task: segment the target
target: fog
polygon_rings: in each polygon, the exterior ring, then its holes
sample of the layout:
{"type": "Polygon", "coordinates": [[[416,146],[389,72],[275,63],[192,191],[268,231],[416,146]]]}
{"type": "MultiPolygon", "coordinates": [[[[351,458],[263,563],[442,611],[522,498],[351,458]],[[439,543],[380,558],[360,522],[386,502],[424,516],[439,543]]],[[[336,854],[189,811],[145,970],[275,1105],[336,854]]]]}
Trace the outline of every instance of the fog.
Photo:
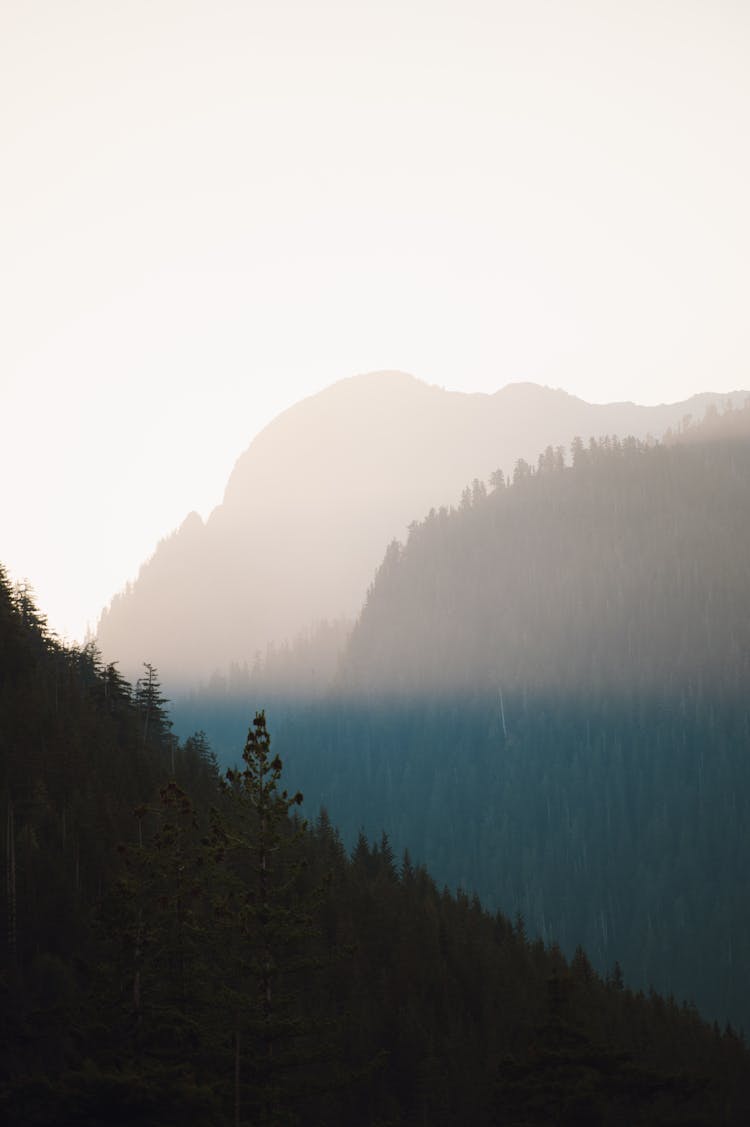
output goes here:
{"type": "Polygon", "coordinates": [[[568,445],[574,435],[628,434],[657,435],[727,396],[698,397],[685,403],[644,408],[633,404],[590,405],[563,392],[528,384],[510,385],[493,395],[449,392],[401,373],[385,372],[345,379],[283,413],[256,438],[234,468],[221,503],[205,523],[195,513],[160,544],[132,587],[115,598],[99,623],[98,638],[106,660],[117,660],[128,675],[137,676],[144,660],[156,664],[171,687],[193,683],[235,663],[252,663],[271,644],[280,646],[325,621],[355,620],[390,541],[406,539],[409,525],[442,506],[460,505],[461,493],[474,478],[485,483],[499,467],[509,476],[519,458],[533,462],[546,446],[568,445]]]}

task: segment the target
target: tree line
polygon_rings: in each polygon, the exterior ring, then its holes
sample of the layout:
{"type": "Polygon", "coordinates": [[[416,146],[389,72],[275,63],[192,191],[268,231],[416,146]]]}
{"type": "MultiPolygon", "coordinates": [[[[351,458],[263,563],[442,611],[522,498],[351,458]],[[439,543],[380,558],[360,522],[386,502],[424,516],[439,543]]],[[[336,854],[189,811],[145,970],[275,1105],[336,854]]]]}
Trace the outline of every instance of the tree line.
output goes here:
{"type": "Polygon", "coordinates": [[[618,966],[599,976],[582,949],[567,959],[553,940],[530,939],[524,917],[486,911],[475,897],[441,888],[406,852],[397,858],[387,834],[359,836],[349,852],[324,810],[308,825],[300,817],[300,794],[286,786],[263,712],[256,713],[238,766],[222,773],[203,733],[175,740],[156,670],[148,666],[133,689],[90,648],[64,647],[51,635],[28,590],[16,591],[0,576],[0,797],[6,818],[0,1022],[0,1104],[6,1121],[30,1124],[256,1124],[538,1124],[744,1124],[750,1109],[747,1049],[735,1030],[708,1025],[689,1005],[627,989],[618,966]]]}
{"type": "MultiPolygon", "coordinates": [[[[750,944],[750,915],[744,889],[747,866],[750,623],[747,618],[750,541],[750,409],[689,423],[663,443],[603,438],[543,452],[535,466],[519,462],[509,484],[502,472],[469,487],[457,509],[433,511],[387,552],[328,692],[311,701],[280,692],[266,698],[278,745],[314,813],[324,803],[351,848],[361,827],[374,836],[384,827],[398,851],[407,846],[439,881],[476,891],[489,908],[524,914],[530,934],[559,943],[569,959],[581,943],[601,975],[619,958],[629,984],[691,1000],[709,1018],[748,1027],[750,988],[740,953],[750,944]]],[[[241,738],[244,702],[240,693],[198,695],[176,715],[202,716],[220,757],[241,738]]]]}

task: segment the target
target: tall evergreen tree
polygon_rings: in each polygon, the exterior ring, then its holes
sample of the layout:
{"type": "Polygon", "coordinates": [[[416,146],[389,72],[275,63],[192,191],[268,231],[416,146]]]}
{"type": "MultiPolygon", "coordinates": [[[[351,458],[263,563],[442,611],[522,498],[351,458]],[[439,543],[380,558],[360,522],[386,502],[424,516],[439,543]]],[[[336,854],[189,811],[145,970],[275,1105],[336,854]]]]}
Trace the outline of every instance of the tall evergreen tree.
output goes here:
{"type": "Polygon", "coordinates": [[[160,743],[168,733],[171,725],[167,708],[168,700],[161,694],[161,686],[156,668],[152,665],[144,662],[145,675],[136,682],[135,703],[141,719],[142,745],[146,747],[150,741],[160,743]]]}
{"type": "Polygon", "coordinates": [[[227,930],[226,942],[240,972],[224,993],[234,1013],[234,1123],[243,1122],[247,1110],[258,1127],[295,1122],[294,1105],[299,1102],[299,1094],[287,1081],[306,1054],[300,1045],[309,1029],[296,1002],[294,978],[310,967],[304,950],[314,930],[312,919],[313,898],[303,895],[301,883],[302,862],[297,853],[304,826],[290,821],[290,815],[302,802],[302,795],[281,788],[282,763],[278,755],[273,755],[264,712],[257,712],[248,734],[241,768],[227,771],[225,814],[214,819],[214,837],[219,855],[226,860],[224,891],[218,908],[227,930]]]}

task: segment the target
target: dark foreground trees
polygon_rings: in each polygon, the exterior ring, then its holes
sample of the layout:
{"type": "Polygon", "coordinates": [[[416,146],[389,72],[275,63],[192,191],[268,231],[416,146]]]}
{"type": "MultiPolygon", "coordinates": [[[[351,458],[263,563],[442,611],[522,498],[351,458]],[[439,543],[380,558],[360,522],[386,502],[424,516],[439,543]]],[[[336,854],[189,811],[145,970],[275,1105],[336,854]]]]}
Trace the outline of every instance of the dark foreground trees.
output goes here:
{"type": "Polygon", "coordinates": [[[231,971],[218,987],[233,1022],[233,1099],[235,1124],[247,1118],[261,1127],[298,1120],[293,1108],[298,1103],[303,1067],[309,1056],[310,1025],[303,1016],[299,998],[301,973],[313,973],[314,963],[308,952],[308,940],[315,934],[311,912],[315,893],[304,889],[301,879],[304,867],[300,852],[303,827],[289,816],[302,803],[302,795],[281,789],[281,759],[272,753],[264,712],[256,713],[243,753],[243,767],[228,771],[221,811],[212,811],[210,847],[213,861],[222,867],[214,872],[214,906],[222,951],[230,957],[231,971]]]}
{"type": "MultiPolygon", "coordinates": [[[[153,1079],[165,1083],[175,1074],[194,1095],[211,1091],[216,1114],[263,1127],[300,1121],[296,1109],[310,1088],[310,1062],[319,1056],[319,1033],[304,1012],[303,994],[311,990],[318,959],[313,947],[316,931],[312,918],[321,891],[307,886],[302,848],[305,827],[290,815],[303,799],[280,788],[281,760],[273,754],[263,712],[256,714],[244,748],[242,766],[228,771],[210,806],[201,813],[174,780],[162,787],[158,804],[137,807],[138,843],[120,847],[125,868],[116,893],[108,902],[109,918],[105,924],[111,946],[117,931],[123,940],[115,954],[120,992],[114,1003],[120,1018],[119,1040],[153,1079]]],[[[108,967],[101,987],[104,994],[113,975],[108,967]]]]}
{"type": "Polygon", "coordinates": [[[151,1127],[281,1124],[339,1127],[430,1123],[436,1127],[576,1121],[615,1127],[648,1124],[743,1125],[750,1121],[748,1053],[735,1032],[710,1028],[687,1006],[630,992],[614,972],[609,982],[596,975],[582,951],[568,964],[554,943],[528,942],[523,924],[484,911],[476,899],[438,889],[422,866],[396,861],[386,835],[372,845],[362,836],[350,860],[326,815],[310,828],[295,820],[298,796],[284,792],[262,713],[253,724],[241,764],[221,786],[204,737],[177,746],[150,721],[144,742],[144,717],[121,682],[91,654],[64,650],[45,636],[26,606],[21,613],[0,580],[0,726],[5,873],[0,974],[0,1120],[13,1124],[151,1127]],[[562,984],[564,1009],[550,995],[550,980],[562,984]]]}

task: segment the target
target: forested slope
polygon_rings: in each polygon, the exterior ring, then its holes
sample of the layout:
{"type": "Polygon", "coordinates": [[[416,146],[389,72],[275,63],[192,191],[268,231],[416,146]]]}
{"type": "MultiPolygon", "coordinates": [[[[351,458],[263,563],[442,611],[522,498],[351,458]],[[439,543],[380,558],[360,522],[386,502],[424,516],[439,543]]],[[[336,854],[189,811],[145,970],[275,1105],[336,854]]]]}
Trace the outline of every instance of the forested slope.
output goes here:
{"type": "MultiPolygon", "coordinates": [[[[387,544],[433,505],[454,503],[467,479],[487,476],[500,464],[507,472],[519,457],[533,458],[544,445],[569,441],[573,433],[631,433],[642,438],[680,425],[683,418],[725,398],[707,393],[682,403],[645,407],[630,403],[588,404],[564,392],[529,384],[511,384],[492,395],[449,392],[398,372],[376,372],[341,381],[285,411],[255,437],[232,471],[223,499],[204,523],[195,512],[159,544],[132,585],[114,597],[98,624],[98,642],[107,659],[117,659],[128,676],[139,673],[143,652],[163,670],[171,692],[193,686],[216,669],[225,672],[231,663],[249,662],[270,643],[280,646],[323,620],[354,619],[387,544]]],[[[748,392],[734,392],[728,398],[741,403],[748,392]]]]}
{"type": "Polygon", "coordinates": [[[510,488],[498,487],[487,496],[479,485],[458,511],[434,511],[412,528],[406,548],[391,545],[345,654],[345,687],[358,695],[384,691],[408,696],[427,690],[492,689],[560,693],[567,698],[596,689],[626,701],[633,692],[683,699],[685,708],[701,693],[742,694],[750,681],[750,617],[745,613],[750,593],[750,439],[649,445],[615,439],[572,445],[572,466],[564,466],[561,452],[546,451],[536,469],[519,462],[510,488]]]}
{"type": "Polygon", "coordinates": [[[750,811],[750,449],[747,409],[690,428],[680,440],[653,446],[629,440],[575,441],[568,465],[559,451],[547,450],[535,468],[520,462],[509,486],[497,475],[491,492],[476,482],[458,510],[434,512],[412,528],[407,544],[390,547],[347,649],[337,690],[313,707],[277,704],[280,743],[313,806],[325,801],[346,838],[385,826],[395,843],[408,846],[442,880],[478,891],[485,903],[525,914],[530,932],[559,940],[568,954],[582,942],[601,971],[620,958],[628,981],[694,999],[706,1015],[750,1022],[750,982],[742,954],[750,945],[750,908],[746,892],[750,811]]]}
{"type": "Polygon", "coordinates": [[[325,813],[308,829],[294,818],[298,795],[282,790],[281,763],[271,747],[263,715],[256,715],[241,762],[222,784],[204,737],[174,742],[155,670],[149,668],[134,692],[91,651],[67,650],[50,637],[28,593],[12,591],[0,573],[0,798],[6,822],[0,1024],[0,1115],[12,1123],[101,1125],[242,1124],[474,1124],[741,1125],[750,1115],[747,1050],[735,1032],[704,1024],[691,1008],[629,992],[616,965],[604,982],[581,949],[567,962],[555,944],[527,940],[523,922],[484,912],[476,900],[439,891],[423,867],[396,861],[386,835],[373,846],[360,836],[350,858],[325,813]]]}

